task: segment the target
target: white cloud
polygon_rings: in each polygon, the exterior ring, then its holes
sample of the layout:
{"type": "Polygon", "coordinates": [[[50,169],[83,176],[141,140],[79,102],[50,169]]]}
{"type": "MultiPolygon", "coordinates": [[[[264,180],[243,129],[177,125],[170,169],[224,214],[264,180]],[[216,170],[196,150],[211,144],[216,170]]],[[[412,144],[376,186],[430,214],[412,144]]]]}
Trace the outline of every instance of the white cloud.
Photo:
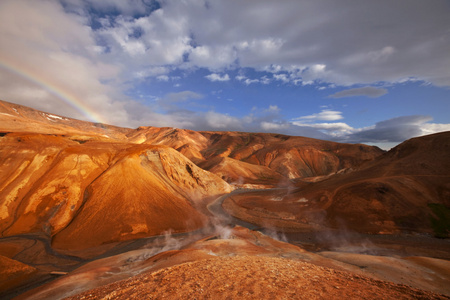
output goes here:
{"type": "Polygon", "coordinates": [[[229,81],[230,79],[229,75],[228,74],[224,74],[222,77],[220,74],[213,73],[206,76],[204,77],[211,81],[215,82],[216,81],[229,81]]]}
{"type": "Polygon", "coordinates": [[[266,76],[263,76],[260,80],[261,83],[266,85],[271,83],[272,81],[271,79],[266,76]]]}
{"type": "Polygon", "coordinates": [[[157,77],[157,80],[166,82],[169,81],[169,76],[165,75],[161,75],[157,77]]]}
{"type": "Polygon", "coordinates": [[[291,81],[290,80],[287,74],[281,73],[283,74],[274,74],[273,77],[275,80],[282,81],[283,83],[287,83],[291,81]]]}
{"type": "Polygon", "coordinates": [[[177,92],[169,93],[160,99],[158,100],[158,104],[169,113],[176,113],[184,109],[179,107],[180,104],[189,101],[201,99],[203,98],[203,95],[190,91],[180,91],[182,92],[177,92]]]}
{"type": "Polygon", "coordinates": [[[304,127],[313,128],[327,135],[330,139],[343,138],[349,135],[362,129],[356,129],[343,122],[319,122],[322,121],[335,121],[343,119],[342,112],[328,109],[323,109],[321,112],[305,116],[302,116],[291,120],[292,124],[297,126],[304,127]]]}
{"type": "Polygon", "coordinates": [[[210,111],[206,113],[205,118],[206,121],[209,126],[214,129],[228,130],[231,128],[236,128],[236,125],[239,129],[242,126],[238,125],[242,123],[241,122],[238,118],[230,116],[225,114],[221,114],[213,111],[210,111]]]}
{"type": "Polygon", "coordinates": [[[421,135],[426,135],[435,133],[440,132],[446,131],[450,131],[450,124],[445,124],[427,123],[423,123],[419,124],[421,131],[421,135]]]}
{"type": "Polygon", "coordinates": [[[347,124],[342,122],[330,123],[315,123],[311,124],[294,121],[293,124],[299,126],[312,128],[317,129],[333,138],[344,138],[348,135],[358,131],[358,130],[352,127],[347,124]]]}
{"type": "Polygon", "coordinates": [[[269,108],[264,111],[267,113],[275,113],[277,114],[281,112],[281,109],[276,105],[269,105],[269,108]]]}
{"type": "Polygon", "coordinates": [[[196,67],[203,67],[208,68],[212,70],[225,68],[233,64],[236,59],[236,52],[232,45],[219,45],[215,46],[199,46],[189,50],[189,61],[188,65],[196,67]]]}
{"type": "Polygon", "coordinates": [[[253,83],[257,83],[260,81],[257,79],[250,79],[248,78],[244,80],[244,83],[247,85],[249,85],[253,83]]]}
{"type": "Polygon", "coordinates": [[[312,115],[302,116],[294,119],[298,122],[296,123],[307,122],[313,122],[318,120],[325,121],[333,121],[343,119],[342,112],[325,109],[319,113],[311,114],[312,115]]]}
{"type": "Polygon", "coordinates": [[[281,130],[285,130],[289,129],[291,125],[287,123],[277,123],[264,121],[260,123],[262,129],[267,132],[278,132],[281,130]]]}
{"type": "Polygon", "coordinates": [[[148,77],[158,76],[159,78],[161,74],[163,76],[160,78],[165,78],[163,77],[168,75],[164,75],[170,72],[170,68],[161,66],[152,66],[145,69],[142,69],[136,72],[135,71],[134,77],[138,79],[144,79],[148,77]]]}

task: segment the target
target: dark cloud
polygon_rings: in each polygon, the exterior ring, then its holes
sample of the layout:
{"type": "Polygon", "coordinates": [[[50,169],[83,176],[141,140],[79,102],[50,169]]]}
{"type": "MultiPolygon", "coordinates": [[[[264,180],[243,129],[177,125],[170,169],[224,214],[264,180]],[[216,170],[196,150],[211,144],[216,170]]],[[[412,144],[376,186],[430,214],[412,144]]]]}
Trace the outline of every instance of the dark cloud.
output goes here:
{"type": "Polygon", "coordinates": [[[372,128],[365,129],[349,135],[344,139],[350,142],[401,142],[410,138],[423,135],[431,125],[429,122],[432,121],[432,117],[419,115],[412,116],[403,116],[379,122],[372,128]]]}
{"type": "Polygon", "coordinates": [[[331,95],[328,97],[335,98],[353,97],[356,96],[364,96],[372,98],[375,98],[380,97],[384,95],[388,92],[387,90],[383,88],[369,87],[362,87],[360,88],[356,88],[344,90],[331,95]]]}
{"type": "MultiPolygon", "coordinates": [[[[440,86],[450,86],[448,46],[450,39],[448,32],[450,7],[447,0],[398,0],[394,2],[387,0],[370,1],[332,0],[279,1],[261,0],[257,5],[252,1],[215,1],[205,5],[203,1],[162,1],[157,11],[149,10],[148,1],[105,1],[86,1],[92,6],[101,9],[113,8],[125,14],[140,12],[144,14],[138,18],[126,18],[121,15],[114,17],[103,27],[96,29],[93,35],[108,47],[108,59],[123,63],[126,69],[124,74],[129,75],[154,65],[169,65],[175,68],[207,68],[214,72],[235,68],[249,67],[258,70],[271,69],[287,72],[292,82],[316,80],[346,86],[379,82],[396,82],[409,79],[424,80],[440,86]]],[[[66,2],[87,3],[80,0],[66,0],[66,2]]]]}

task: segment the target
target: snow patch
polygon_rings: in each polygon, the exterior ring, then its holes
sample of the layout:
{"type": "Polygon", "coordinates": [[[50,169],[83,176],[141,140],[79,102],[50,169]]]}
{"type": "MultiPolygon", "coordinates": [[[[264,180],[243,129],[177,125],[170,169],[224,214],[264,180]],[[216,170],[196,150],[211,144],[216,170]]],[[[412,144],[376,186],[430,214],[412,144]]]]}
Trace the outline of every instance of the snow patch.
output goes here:
{"type": "Polygon", "coordinates": [[[59,116],[48,114],[46,115],[51,118],[63,120],[63,118],[59,116]]]}
{"type": "Polygon", "coordinates": [[[13,115],[6,113],[0,113],[2,115],[4,115],[13,117],[13,115]]]}
{"type": "Polygon", "coordinates": [[[304,203],[305,203],[309,201],[309,200],[305,198],[301,198],[299,199],[295,202],[304,203]]]}
{"type": "Polygon", "coordinates": [[[44,113],[42,115],[45,117],[50,121],[55,122],[57,120],[67,120],[69,119],[58,116],[50,114],[44,113]]]}

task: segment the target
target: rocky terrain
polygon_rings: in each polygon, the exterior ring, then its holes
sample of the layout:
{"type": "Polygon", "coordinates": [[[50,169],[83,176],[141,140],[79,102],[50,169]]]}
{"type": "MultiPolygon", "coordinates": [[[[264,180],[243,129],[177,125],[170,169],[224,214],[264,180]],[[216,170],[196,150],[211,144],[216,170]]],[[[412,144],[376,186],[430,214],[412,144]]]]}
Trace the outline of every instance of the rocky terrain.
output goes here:
{"type": "Polygon", "coordinates": [[[201,132],[172,128],[141,127],[132,129],[75,120],[0,101],[0,291],[0,297],[7,299],[60,299],[71,296],[75,299],[130,298],[263,298],[409,298],[442,299],[450,296],[446,282],[450,279],[450,244],[448,240],[450,212],[450,132],[412,139],[387,152],[371,146],[346,144],[273,134],[233,132],[201,132]]]}
{"type": "Polygon", "coordinates": [[[72,299],[136,299],[159,298],[180,299],[189,298],[212,299],[325,299],[341,297],[356,299],[448,299],[449,290],[446,284],[450,278],[450,261],[421,257],[407,258],[392,258],[379,256],[333,252],[312,253],[290,244],[276,240],[266,235],[240,227],[232,228],[221,228],[220,234],[200,239],[177,250],[165,251],[153,256],[152,249],[144,249],[128,252],[89,263],[48,284],[24,294],[16,299],[62,299],[68,297],[72,299]]]}

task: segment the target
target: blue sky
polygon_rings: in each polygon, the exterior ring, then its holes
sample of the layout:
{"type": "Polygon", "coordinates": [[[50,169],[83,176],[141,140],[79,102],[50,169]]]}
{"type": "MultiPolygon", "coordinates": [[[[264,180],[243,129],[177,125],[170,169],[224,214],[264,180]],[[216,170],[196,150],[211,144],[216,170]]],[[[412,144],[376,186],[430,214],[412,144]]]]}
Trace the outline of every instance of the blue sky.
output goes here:
{"type": "Polygon", "coordinates": [[[202,130],[230,130],[279,133],[304,136],[343,142],[375,144],[384,148],[389,148],[409,138],[450,129],[450,3],[446,0],[377,0],[307,0],[260,1],[252,0],[207,1],[203,0],[108,0],[1,0],[0,5],[0,67],[0,99],[71,117],[88,120],[103,120],[108,123],[127,127],[148,126],[166,126],[202,130]],[[86,107],[90,114],[85,113],[78,107],[86,107]],[[51,92],[56,88],[63,97],[51,92]]]}

